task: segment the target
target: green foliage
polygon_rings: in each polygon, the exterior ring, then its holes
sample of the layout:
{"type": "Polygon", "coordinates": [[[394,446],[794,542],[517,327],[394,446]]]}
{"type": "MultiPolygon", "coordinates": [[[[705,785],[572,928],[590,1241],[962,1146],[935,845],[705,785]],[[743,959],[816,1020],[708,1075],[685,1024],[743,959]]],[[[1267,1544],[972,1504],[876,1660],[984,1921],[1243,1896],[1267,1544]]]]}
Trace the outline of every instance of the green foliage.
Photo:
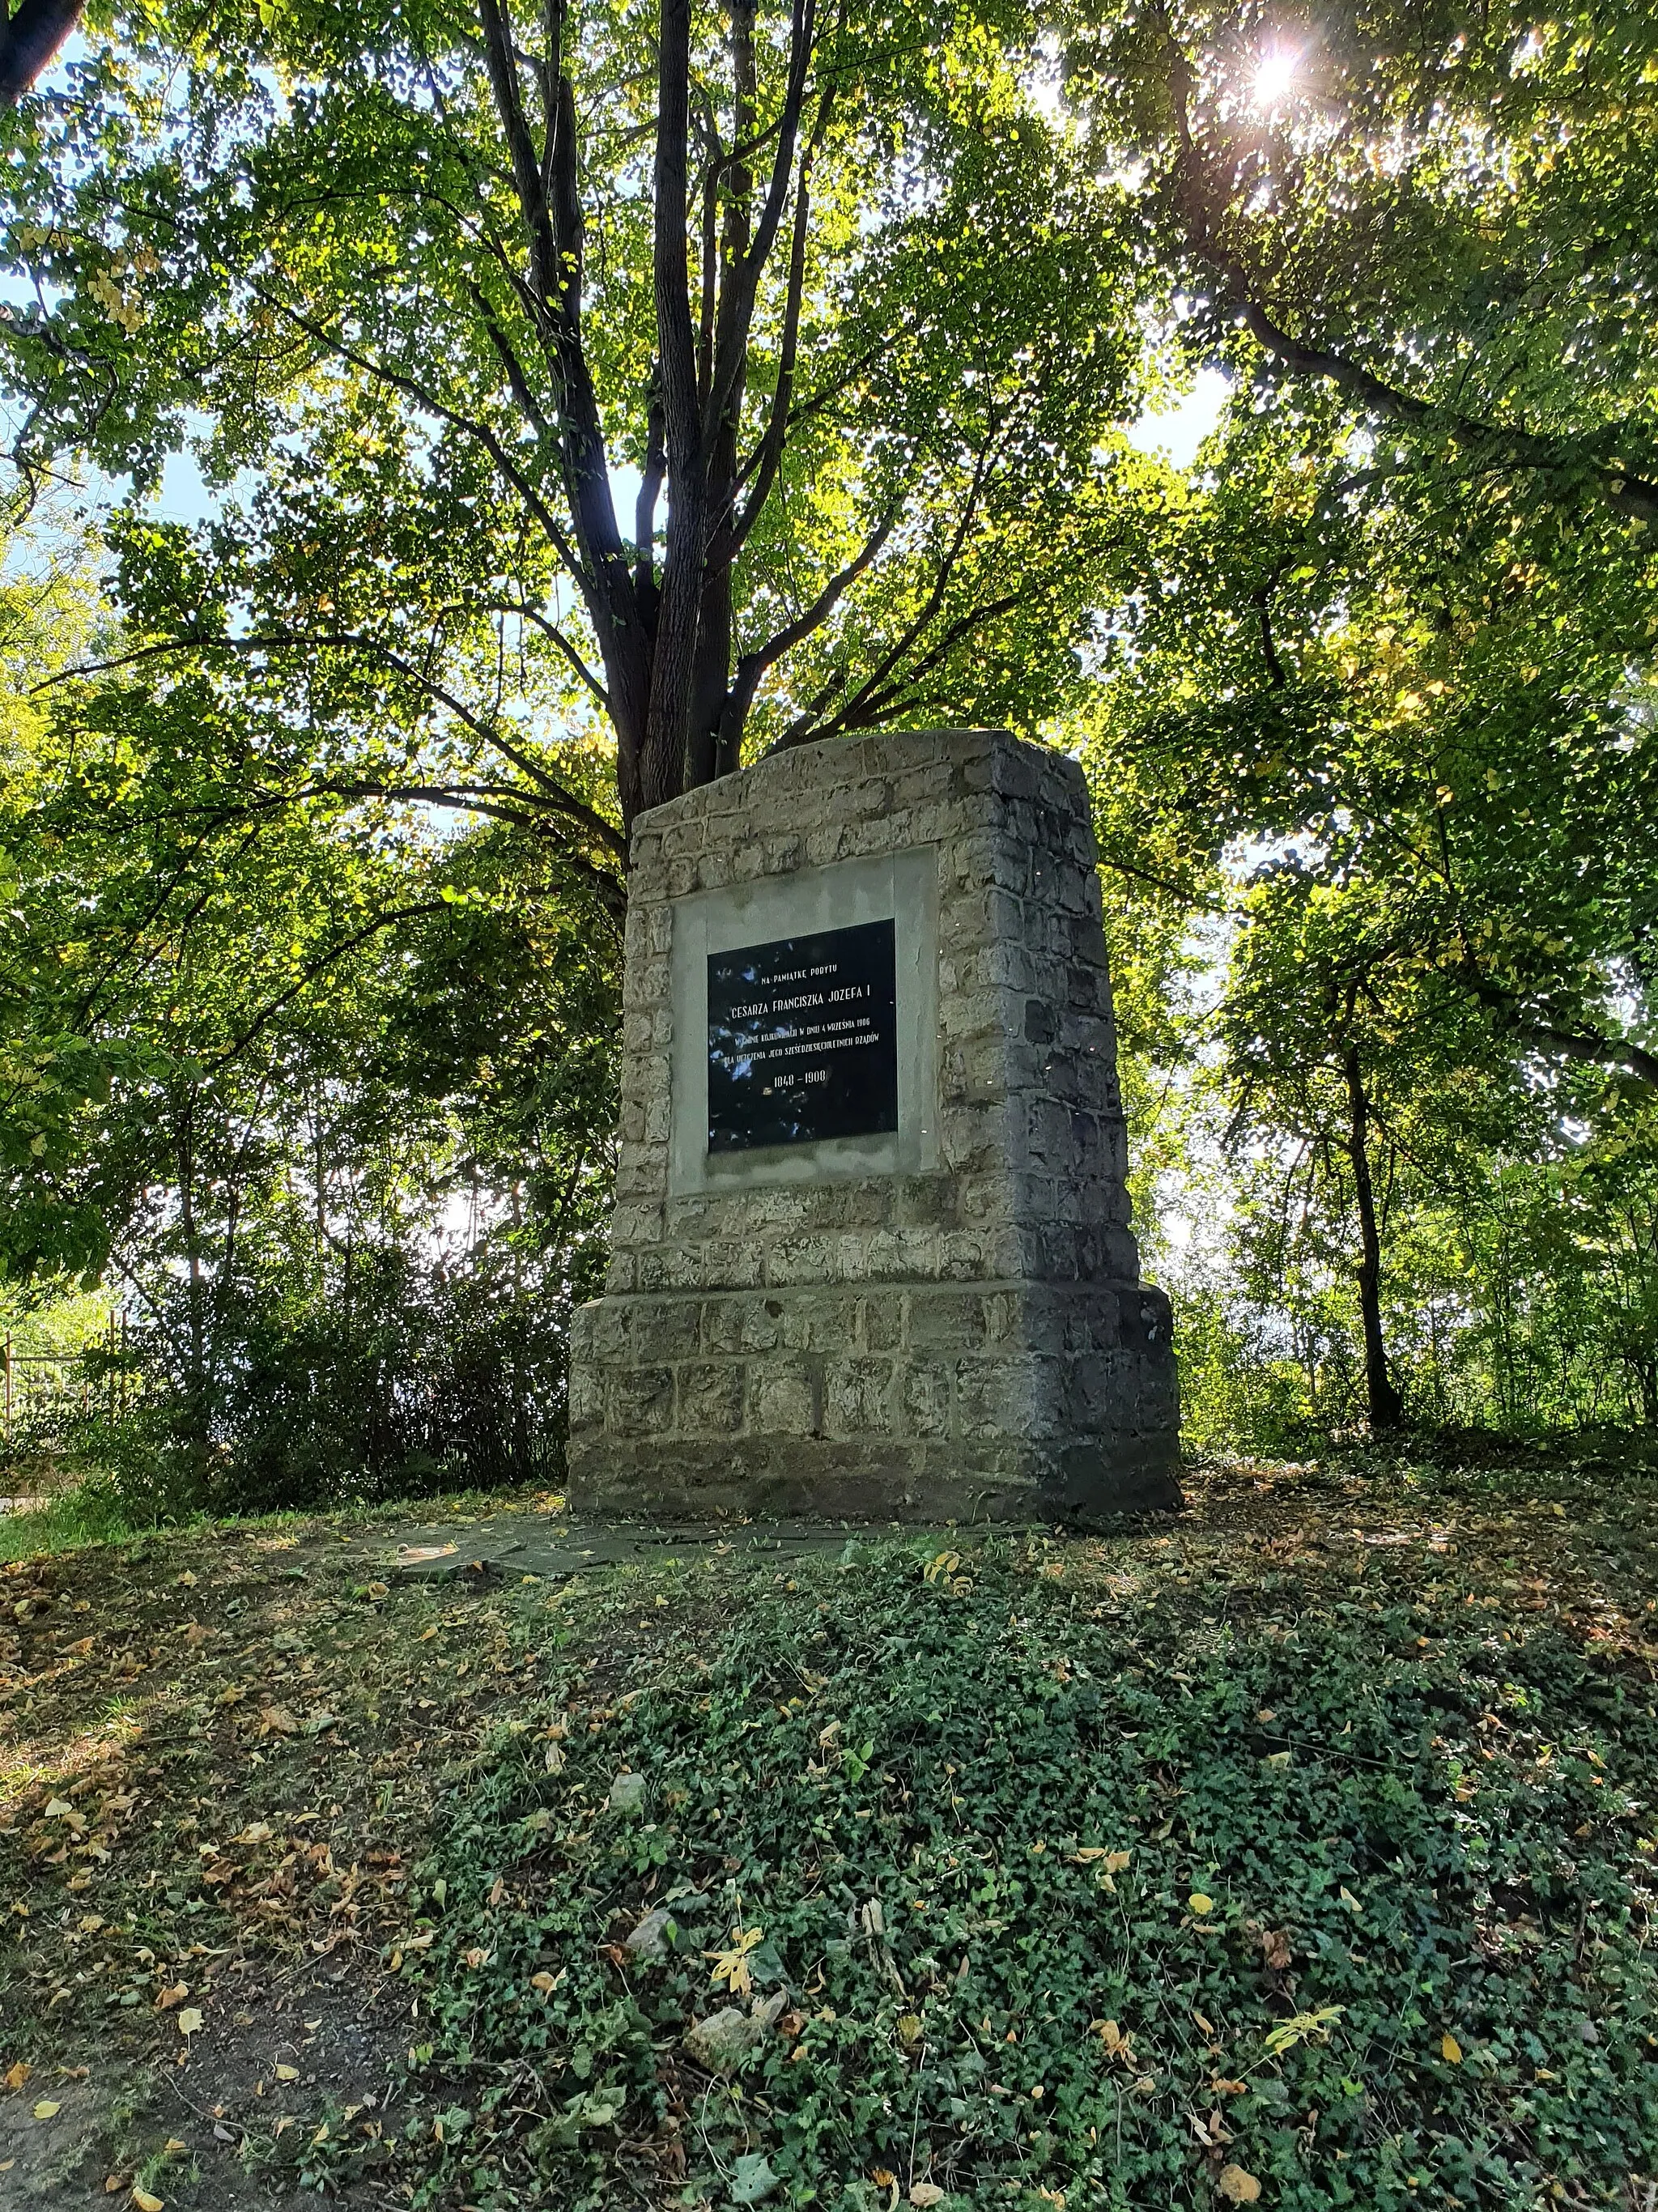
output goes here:
{"type": "Polygon", "coordinates": [[[616,937],[586,879],[512,824],[433,832],[429,817],[388,804],[365,822],[329,794],[261,810],[234,780],[234,753],[246,735],[199,681],[155,690],[106,678],[62,690],[35,738],[9,828],[18,927],[0,952],[0,981],[17,1051],[67,1036],[103,1082],[44,1124],[38,1081],[0,1101],[0,1126],[24,1167],[0,1239],[10,1267],[48,1291],[68,1268],[101,1269],[125,1312],[118,1389],[96,1392],[99,1416],[58,1441],[102,1471],[131,1513],[284,1504],[470,1480],[552,1480],[559,1471],[566,1317],[591,1282],[611,1163],[616,937]]]}
{"type": "Polygon", "coordinates": [[[3,251],[34,300],[0,330],[0,372],[29,412],[19,462],[38,470],[71,453],[148,489],[168,453],[192,437],[216,484],[256,471],[255,489],[194,535],[125,519],[120,592],[147,653],[288,707],[288,748],[243,763],[251,783],[292,768],[345,790],[409,788],[509,811],[618,890],[616,820],[738,763],[750,743],[941,717],[1035,724],[1070,691],[1134,466],[1111,433],[1141,374],[1134,300],[1158,278],[1134,253],[1125,192],[1031,97],[1036,26],[1018,0],[934,10],[894,0],[877,9],[580,5],[540,15],[439,3],[410,9],[231,7],[205,43],[189,9],[111,8],[101,40],[18,127],[3,251]],[[590,728],[616,747],[595,772],[570,738],[590,728]]]}
{"type": "MultiPolygon", "coordinates": [[[[970,1560],[879,1547],[753,1592],[711,1647],[694,1581],[676,1600],[692,1617],[625,1670],[608,1659],[554,1672],[551,1734],[509,1734],[409,1899],[422,1939],[395,1948],[417,2012],[407,2154],[431,2176],[415,2200],[505,2206],[538,2189],[574,2208],[616,2203],[618,2160],[648,2186],[716,2196],[764,2158],[786,2203],[867,2206],[932,2183],[950,2204],[1210,2205],[1222,2166],[1236,2165],[1284,2207],[1462,2203],[1615,2202],[1658,2130],[1653,1969],[1643,1937],[1655,1881],[1648,1806],[1658,1770],[1651,1683],[1547,1629],[1509,1628],[1461,1603],[1460,1590],[1311,1595],[1292,1567],[1146,1584],[1127,1556],[1096,1581],[1043,1549],[989,1546],[970,1560]],[[772,2019],[729,2076],[699,2067],[685,2033],[732,1999],[772,2019]],[[621,1941],[656,1905],[669,1914],[660,1963],[630,1954],[621,1941]],[[607,1810],[618,1772],[644,1778],[639,1813],[607,1810]]],[[[631,1599],[624,1587],[580,1639],[610,1650],[631,1599]]]]}

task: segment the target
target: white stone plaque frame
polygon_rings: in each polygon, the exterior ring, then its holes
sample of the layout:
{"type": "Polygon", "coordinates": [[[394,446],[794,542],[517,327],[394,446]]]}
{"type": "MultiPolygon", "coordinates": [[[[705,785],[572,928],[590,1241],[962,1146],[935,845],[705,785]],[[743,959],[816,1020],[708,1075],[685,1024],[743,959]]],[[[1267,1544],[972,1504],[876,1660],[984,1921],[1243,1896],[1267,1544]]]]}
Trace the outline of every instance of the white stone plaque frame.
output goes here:
{"type": "Polygon", "coordinates": [[[928,847],[867,860],[847,861],[689,896],[672,904],[669,1194],[677,1197],[768,1183],[816,1182],[846,1177],[928,1173],[938,1164],[938,848],[928,847]],[[895,921],[898,1130],[786,1145],[708,1153],[707,961],[709,954],[888,919],[895,921]]]}

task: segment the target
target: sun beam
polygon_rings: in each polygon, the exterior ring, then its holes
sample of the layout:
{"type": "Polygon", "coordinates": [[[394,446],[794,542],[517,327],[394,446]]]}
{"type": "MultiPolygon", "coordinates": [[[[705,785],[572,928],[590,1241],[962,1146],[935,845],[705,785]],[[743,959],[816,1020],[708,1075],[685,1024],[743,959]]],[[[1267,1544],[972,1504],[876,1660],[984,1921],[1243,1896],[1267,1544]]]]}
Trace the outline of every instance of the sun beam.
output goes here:
{"type": "Polygon", "coordinates": [[[1254,83],[1254,100],[1258,108],[1268,109],[1278,105],[1288,94],[1295,80],[1300,57],[1297,49],[1278,46],[1267,51],[1258,64],[1254,83]]]}

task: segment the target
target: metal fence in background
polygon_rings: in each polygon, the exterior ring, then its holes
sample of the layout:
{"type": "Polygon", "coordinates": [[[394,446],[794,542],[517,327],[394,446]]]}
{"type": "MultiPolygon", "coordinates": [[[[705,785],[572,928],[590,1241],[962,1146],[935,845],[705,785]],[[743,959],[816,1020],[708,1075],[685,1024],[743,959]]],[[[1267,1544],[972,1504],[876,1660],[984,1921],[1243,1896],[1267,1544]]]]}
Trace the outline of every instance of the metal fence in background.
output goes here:
{"type": "Polygon", "coordinates": [[[23,1350],[9,1331],[0,1349],[0,1453],[8,1465],[27,1458],[36,1486],[49,1473],[51,1462],[70,1424],[102,1412],[113,1420],[124,1414],[137,1384],[128,1370],[126,1316],[112,1315],[107,1329],[98,1340],[69,1351],[23,1350]]]}

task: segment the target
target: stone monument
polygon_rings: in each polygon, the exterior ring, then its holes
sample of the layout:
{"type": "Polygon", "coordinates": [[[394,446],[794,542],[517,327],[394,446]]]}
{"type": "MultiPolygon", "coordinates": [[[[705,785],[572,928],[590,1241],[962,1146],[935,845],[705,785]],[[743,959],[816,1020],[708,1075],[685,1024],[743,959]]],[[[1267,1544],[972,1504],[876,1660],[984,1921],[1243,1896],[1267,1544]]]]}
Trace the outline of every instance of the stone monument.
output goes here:
{"type": "Polygon", "coordinates": [[[835,739],[780,753],[641,816],[633,832],[626,946],[620,1151],[607,1294],[574,1316],[569,1392],[569,1497],[579,1511],[711,1518],[728,1514],[912,1521],[1090,1520],[1177,1502],[1175,1381],[1167,1298],[1140,1282],[1125,1185],[1126,1149],[1090,805],[1077,763],[999,732],[936,731],[835,739]]]}

